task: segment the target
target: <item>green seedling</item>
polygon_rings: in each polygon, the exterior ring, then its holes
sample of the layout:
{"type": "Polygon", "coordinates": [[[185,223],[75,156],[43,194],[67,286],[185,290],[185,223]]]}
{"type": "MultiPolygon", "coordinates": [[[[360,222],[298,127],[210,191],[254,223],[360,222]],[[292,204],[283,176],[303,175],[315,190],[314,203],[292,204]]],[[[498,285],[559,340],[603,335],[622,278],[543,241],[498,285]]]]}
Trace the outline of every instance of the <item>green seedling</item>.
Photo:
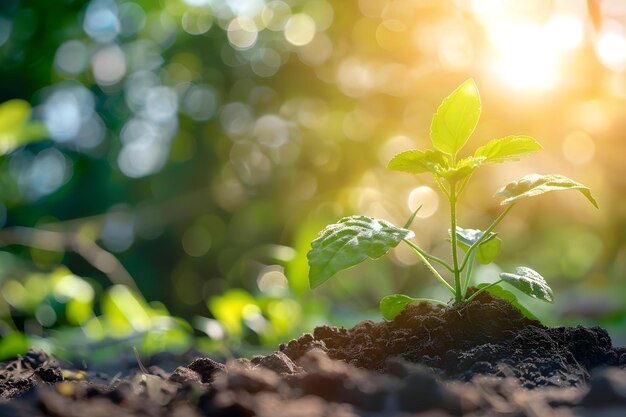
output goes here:
{"type": "MultiPolygon", "coordinates": [[[[452,301],[457,304],[469,302],[483,291],[489,290],[501,294],[507,291],[496,286],[503,281],[530,296],[546,302],[553,302],[553,292],[539,273],[525,266],[517,267],[514,273],[501,273],[497,282],[480,286],[470,295],[468,291],[472,277],[472,269],[475,263],[487,264],[492,262],[500,252],[501,241],[494,230],[519,201],[553,191],[574,189],[580,191],[597,209],[597,204],[588,187],[561,175],[530,174],[499,189],[494,195],[506,197],[500,204],[505,207],[486,230],[466,229],[457,225],[457,203],[476,169],[488,164],[518,160],[521,156],[539,151],[543,147],[530,136],[514,135],[492,140],[477,149],[473,155],[462,158],[458,155],[477,125],[481,112],[481,103],[478,89],[473,79],[468,79],[442,102],[432,119],[430,136],[434,149],[405,151],[394,156],[388,164],[388,169],[415,174],[430,173],[434,176],[437,186],[449,202],[450,210],[449,240],[451,249],[451,263],[430,254],[411,241],[415,233],[408,229],[416,213],[415,212],[403,227],[397,227],[386,221],[364,216],[345,217],[323,229],[312,243],[312,248],[307,255],[310,269],[309,282],[311,288],[316,288],[340,271],[351,267],[369,258],[377,259],[402,242],[411,248],[427,268],[452,294],[452,301]],[[450,284],[432,264],[437,264],[449,272],[452,278],[450,284]]],[[[441,301],[396,294],[383,297],[380,306],[383,317],[391,320],[409,303],[425,301],[448,305],[441,301]]]]}

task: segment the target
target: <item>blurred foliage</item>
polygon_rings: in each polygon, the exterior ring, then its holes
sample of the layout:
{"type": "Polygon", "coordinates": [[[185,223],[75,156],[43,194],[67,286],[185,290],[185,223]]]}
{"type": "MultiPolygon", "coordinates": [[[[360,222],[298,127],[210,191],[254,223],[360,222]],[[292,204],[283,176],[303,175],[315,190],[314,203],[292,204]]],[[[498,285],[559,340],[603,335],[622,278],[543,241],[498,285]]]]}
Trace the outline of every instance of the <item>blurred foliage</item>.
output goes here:
{"type": "MultiPolygon", "coordinates": [[[[417,206],[424,205],[413,227],[422,246],[445,258],[439,232],[448,215],[428,182],[386,171],[383,167],[397,151],[426,146],[431,115],[442,98],[468,76],[477,80],[484,104],[483,121],[475,135],[483,141],[516,131],[537,137],[547,151],[512,168],[496,166],[477,176],[474,186],[489,192],[527,172],[561,172],[590,186],[600,203],[599,213],[561,196],[530,204],[518,211],[499,229],[506,243],[497,264],[509,268],[509,258],[531,263],[544,272],[556,292],[557,306],[551,310],[536,309],[541,318],[558,324],[582,315],[623,325],[626,294],[622,281],[626,273],[626,176],[621,175],[626,144],[621,137],[626,109],[626,18],[620,1],[365,0],[337,2],[326,0],[61,0],[52,8],[48,2],[5,0],[0,3],[0,185],[0,217],[2,316],[0,354],[5,356],[24,349],[23,331],[32,343],[85,356],[91,347],[113,350],[132,345],[146,353],[192,346],[208,349],[242,348],[251,343],[276,344],[323,321],[347,325],[365,317],[374,318],[379,296],[393,292],[435,294],[425,270],[399,249],[390,261],[356,268],[311,294],[306,286],[306,252],[320,227],[345,214],[362,213],[402,224],[417,206]],[[594,294],[610,299],[589,307],[594,294]]],[[[460,202],[466,206],[462,227],[484,227],[500,209],[480,191],[460,202]]],[[[491,267],[475,272],[487,282],[499,272],[491,267]]]]}

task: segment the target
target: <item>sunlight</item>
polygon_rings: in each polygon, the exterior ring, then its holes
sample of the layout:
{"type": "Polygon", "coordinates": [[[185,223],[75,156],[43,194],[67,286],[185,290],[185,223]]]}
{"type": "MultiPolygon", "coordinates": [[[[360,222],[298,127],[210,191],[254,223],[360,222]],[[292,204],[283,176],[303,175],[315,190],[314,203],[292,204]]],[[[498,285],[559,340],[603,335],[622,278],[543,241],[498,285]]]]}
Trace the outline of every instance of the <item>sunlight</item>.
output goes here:
{"type": "Polygon", "coordinates": [[[545,31],[537,27],[529,27],[510,30],[499,30],[495,64],[493,68],[501,79],[511,87],[522,90],[546,90],[555,87],[558,83],[561,62],[557,53],[548,42],[542,39],[545,31]]]}
{"type": "Polygon", "coordinates": [[[562,3],[554,11],[546,10],[538,14],[528,13],[517,3],[506,2],[496,3],[484,0],[473,0],[473,11],[483,26],[492,49],[492,59],[487,70],[511,88],[528,91],[544,91],[557,87],[560,81],[560,76],[564,66],[566,53],[581,46],[584,38],[584,21],[576,2],[562,3]]]}

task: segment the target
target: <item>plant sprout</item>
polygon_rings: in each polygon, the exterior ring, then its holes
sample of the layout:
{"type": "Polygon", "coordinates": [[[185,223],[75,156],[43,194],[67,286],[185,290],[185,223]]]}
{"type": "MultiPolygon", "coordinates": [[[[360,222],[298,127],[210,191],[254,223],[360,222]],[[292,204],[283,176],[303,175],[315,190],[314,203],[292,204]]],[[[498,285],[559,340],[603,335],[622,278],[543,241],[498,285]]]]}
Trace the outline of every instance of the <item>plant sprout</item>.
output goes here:
{"type": "MultiPolygon", "coordinates": [[[[310,269],[309,282],[311,288],[316,288],[340,271],[351,267],[369,258],[377,259],[402,242],[408,245],[437,280],[449,290],[456,304],[469,302],[482,292],[491,289],[497,290],[496,285],[504,281],[530,296],[546,302],[553,302],[553,292],[539,273],[525,266],[518,266],[513,273],[501,273],[499,281],[481,286],[470,295],[469,290],[474,262],[487,264],[492,262],[500,252],[501,241],[494,230],[519,201],[553,191],[574,189],[579,191],[597,208],[597,204],[588,187],[561,175],[530,174],[499,189],[494,195],[506,197],[500,204],[505,208],[486,230],[466,229],[457,225],[457,203],[475,171],[486,164],[513,161],[524,155],[539,151],[543,147],[530,136],[514,135],[492,140],[477,149],[472,155],[461,158],[457,155],[474,131],[481,113],[481,103],[477,85],[469,78],[442,102],[432,119],[430,136],[434,149],[405,151],[394,156],[388,164],[388,169],[415,174],[430,173],[434,176],[437,186],[449,202],[450,212],[449,238],[452,263],[431,255],[410,240],[415,234],[408,229],[417,211],[411,217],[403,227],[397,227],[386,221],[364,216],[345,217],[323,229],[312,243],[312,248],[307,255],[310,269]],[[450,273],[452,281],[446,280],[432,264],[438,264],[450,273]]],[[[393,319],[409,303],[427,301],[447,305],[441,301],[396,294],[384,297],[379,305],[385,319],[393,319]]]]}

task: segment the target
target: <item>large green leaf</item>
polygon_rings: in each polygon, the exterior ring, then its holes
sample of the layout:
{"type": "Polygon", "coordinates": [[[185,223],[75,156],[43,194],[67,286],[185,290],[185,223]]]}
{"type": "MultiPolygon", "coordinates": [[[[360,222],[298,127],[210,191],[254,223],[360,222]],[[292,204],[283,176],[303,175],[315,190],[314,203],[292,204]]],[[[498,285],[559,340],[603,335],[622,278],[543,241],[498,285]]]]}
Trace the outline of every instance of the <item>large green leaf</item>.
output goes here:
{"type": "Polygon", "coordinates": [[[486,162],[502,162],[512,160],[516,160],[523,155],[539,151],[543,148],[534,138],[527,136],[512,135],[490,141],[485,145],[478,148],[474,155],[476,158],[484,157],[486,162]]]}
{"type": "MultiPolygon", "coordinates": [[[[475,250],[476,260],[483,264],[489,264],[499,255],[501,248],[502,241],[498,238],[496,233],[490,233],[480,245],[475,250]]],[[[457,226],[456,231],[457,239],[457,243],[460,248],[466,251],[481,238],[484,233],[485,232],[477,229],[465,229],[457,226]]],[[[448,234],[451,234],[450,229],[448,234]]]]}
{"type": "Polygon", "coordinates": [[[340,219],[338,223],[329,225],[321,231],[318,237],[312,243],[312,248],[307,255],[309,266],[309,283],[311,288],[317,287],[341,270],[349,268],[369,258],[375,259],[385,254],[392,248],[396,246],[403,240],[414,236],[413,232],[403,228],[399,228],[386,221],[364,216],[351,216],[340,219]]]}
{"type": "Polygon", "coordinates": [[[401,171],[416,174],[428,172],[438,175],[446,169],[450,167],[449,157],[445,154],[436,150],[408,150],[395,155],[388,164],[387,168],[391,170],[401,171]]]}
{"type": "Polygon", "coordinates": [[[520,266],[516,268],[515,273],[501,273],[500,278],[518,289],[524,293],[534,298],[551,303],[554,301],[553,292],[543,277],[537,272],[528,267],[520,266]]]}
{"type": "Polygon", "coordinates": [[[529,197],[540,195],[547,192],[574,189],[579,190],[597,209],[598,206],[589,189],[589,188],[580,183],[558,174],[550,175],[531,174],[525,176],[519,180],[510,183],[498,190],[495,195],[501,195],[507,198],[501,202],[501,205],[507,205],[529,197]]]}
{"type": "Polygon", "coordinates": [[[481,111],[481,102],[477,86],[473,80],[469,79],[459,86],[453,93],[443,100],[432,120],[430,134],[432,143],[435,148],[447,154],[454,155],[463,147],[474,130],[478,122],[481,111]]]}

